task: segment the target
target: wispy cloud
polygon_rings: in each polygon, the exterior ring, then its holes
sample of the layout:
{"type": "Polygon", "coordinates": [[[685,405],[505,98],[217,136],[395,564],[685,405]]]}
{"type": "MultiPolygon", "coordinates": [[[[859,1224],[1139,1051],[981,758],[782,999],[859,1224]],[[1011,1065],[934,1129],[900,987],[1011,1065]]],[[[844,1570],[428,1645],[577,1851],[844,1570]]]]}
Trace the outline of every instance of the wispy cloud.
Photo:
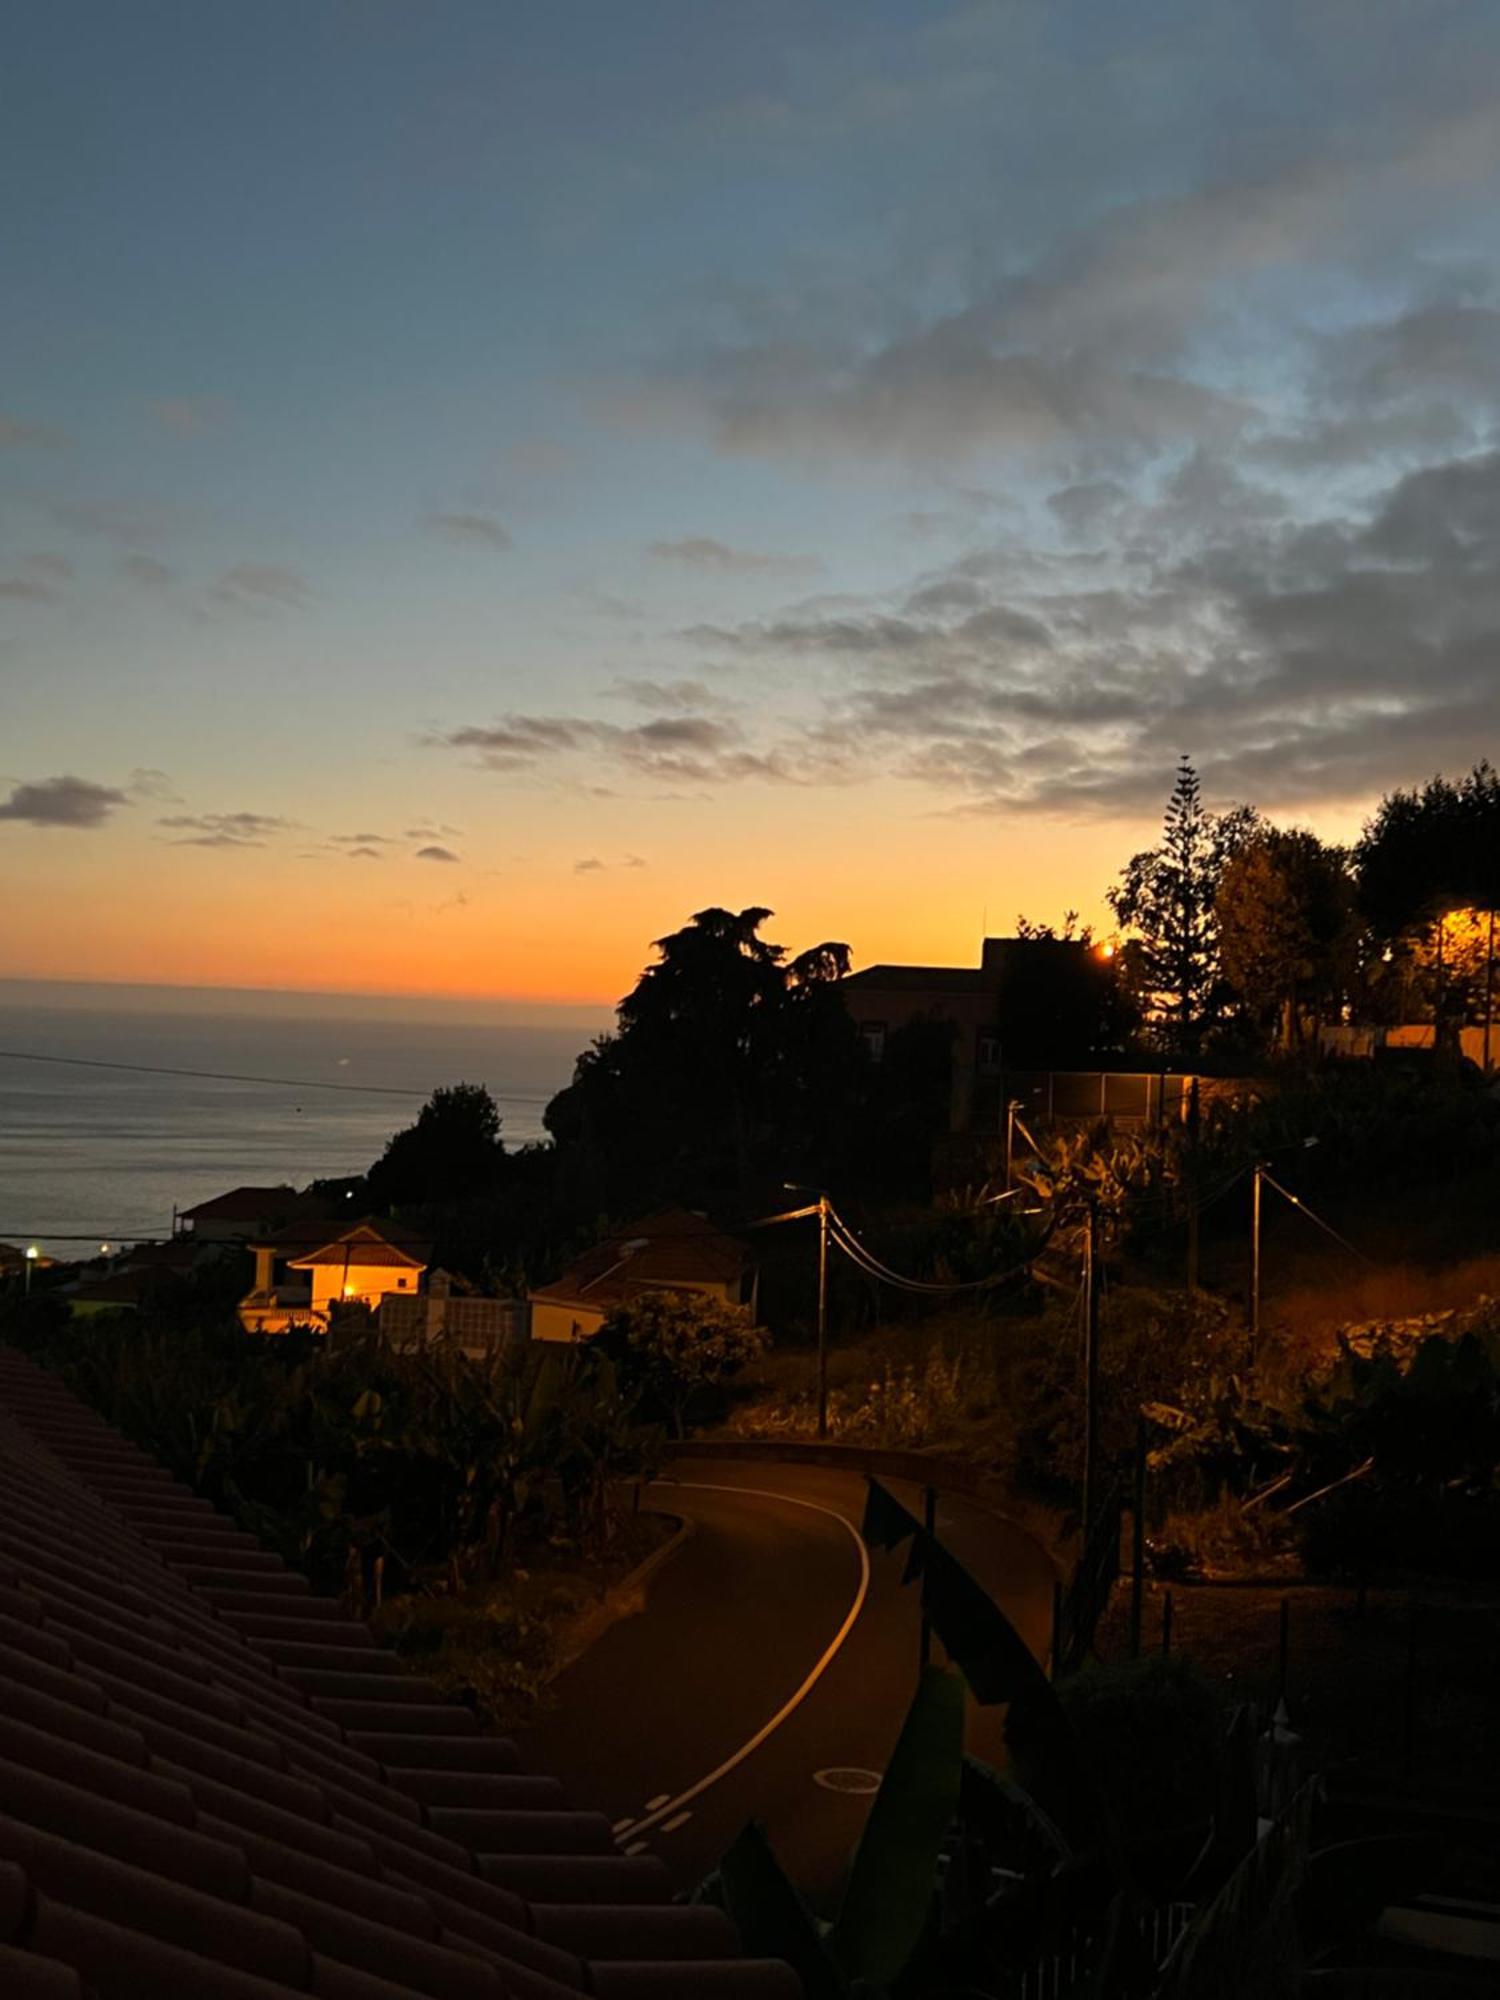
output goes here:
{"type": "Polygon", "coordinates": [[[653,559],[719,575],[739,573],[777,575],[812,574],[822,567],[814,557],[771,554],[734,548],[712,537],[693,535],[674,540],[660,540],[648,544],[647,552],[653,559]]]}
{"type": "Polygon", "coordinates": [[[219,398],[204,396],[179,396],[153,400],[147,407],[150,415],[162,428],[179,437],[195,436],[221,425],[228,416],[228,404],[219,398]]]}
{"type": "Polygon", "coordinates": [[[587,857],[576,860],[573,865],[573,872],[578,875],[603,872],[613,869],[636,870],[645,868],[647,864],[643,858],[633,854],[628,854],[611,863],[599,857],[587,857]]]}
{"type": "Polygon", "coordinates": [[[461,857],[450,848],[437,844],[429,844],[415,850],[414,858],[423,861],[448,864],[457,863],[461,857]]]}
{"type": "Polygon", "coordinates": [[[263,848],[272,836],[290,828],[291,822],[283,817],[247,811],[220,813],[172,815],[158,819],[157,824],[172,835],[172,844],[213,848],[263,848]]]}
{"type": "Polygon", "coordinates": [[[119,566],[121,573],[138,585],[149,590],[158,591],[166,589],[174,580],[174,573],[167,565],[152,557],[142,554],[133,554],[122,558],[119,566]]]}
{"type": "Polygon", "coordinates": [[[103,825],[117,807],[129,803],[124,791],[69,775],[59,775],[50,778],[15,784],[7,799],[0,801],[0,821],[21,822],[40,827],[90,829],[103,825]]]}
{"type": "Polygon", "coordinates": [[[244,563],[233,566],[207,587],[204,596],[214,604],[245,611],[258,612],[274,609],[305,609],[311,600],[311,588],[305,576],[297,569],[273,564],[244,563]]]}
{"type": "Polygon", "coordinates": [[[423,516],[421,524],[428,532],[458,544],[504,552],[512,547],[512,537],[506,528],[491,515],[467,512],[439,512],[423,516]]]}
{"type": "Polygon", "coordinates": [[[55,427],[22,420],[0,413],[0,448],[21,448],[26,447],[48,450],[65,450],[73,442],[65,432],[55,427]]]}

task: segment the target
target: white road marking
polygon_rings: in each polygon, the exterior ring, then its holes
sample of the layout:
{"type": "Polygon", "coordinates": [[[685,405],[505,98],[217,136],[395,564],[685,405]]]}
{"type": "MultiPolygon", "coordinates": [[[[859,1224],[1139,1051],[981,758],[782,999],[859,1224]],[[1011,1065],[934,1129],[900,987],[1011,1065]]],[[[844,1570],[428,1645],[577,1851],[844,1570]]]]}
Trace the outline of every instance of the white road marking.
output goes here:
{"type": "Polygon", "coordinates": [[[642,1839],[634,1841],[624,1849],[625,1855],[633,1857],[645,1851],[650,1843],[642,1839]]]}
{"type": "Polygon", "coordinates": [[[628,1816],[615,1822],[611,1828],[612,1834],[617,1837],[631,1830],[635,1824],[634,1818],[628,1816]]]}
{"type": "Polygon", "coordinates": [[[754,1753],[802,1704],[837,1655],[858,1618],[869,1589],[871,1569],[868,1553],[859,1532],[843,1515],[829,1507],[789,1495],[737,1485],[673,1481],[679,1490],[699,1490],[772,1500],[817,1512],[837,1521],[853,1541],[860,1563],[860,1580],[851,1606],[834,1638],[798,1688],[781,1707],[747,1742],[695,1784],[673,1797],[664,1797],[637,1822],[638,1832],[652,1827],[701,1795],[754,1753]]]}
{"type": "Polygon", "coordinates": [[[664,1834],[672,1832],[690,1820],[692,1816],[691,1810],[685,1810],[676,1814],[661,1825],[659,1831],[664,1834]]]}
{"type": "Polygon", "coordinates": [[[661,1793],[646,1802],[646,1811],[653,1811],[666,1804],[671,1796],[667,1793],[661,1793]]]}
{"type": "Polygon", "coordinates": [[[859,1796],[872,1795],[878,1791],[881,1781],[881,1774],[861,1767],[830,1767],[813,1772],[813,1780],[816,1785],[827,1790],[859,1796]]]}

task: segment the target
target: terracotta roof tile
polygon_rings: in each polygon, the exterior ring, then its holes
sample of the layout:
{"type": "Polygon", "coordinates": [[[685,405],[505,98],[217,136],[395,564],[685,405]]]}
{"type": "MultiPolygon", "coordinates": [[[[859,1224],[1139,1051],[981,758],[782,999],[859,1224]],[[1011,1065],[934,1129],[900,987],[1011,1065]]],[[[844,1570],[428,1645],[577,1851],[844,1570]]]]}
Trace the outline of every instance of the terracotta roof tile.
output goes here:
{"type": "Polygon", "coordinates": [[[618,1853],[604,1818],[581,1808],[553,1778],[521,1773],[515,1744],[479,1733],[474,1717],[402,1670],[369,1633],[68,1396],[57,1382],[17,1355],[0,1349],[0,1994],[22,2000],[121,2000],[173,1992],[204,2000],[276,2000],[295,1992],[339,2000],[563,2000],[583,1992],[618,2000],[780,2000],[801,1990],[786,1967],[738,1959],[733,1929],[718,1911],[673,1906],[661,1862],[618,1853]]]}

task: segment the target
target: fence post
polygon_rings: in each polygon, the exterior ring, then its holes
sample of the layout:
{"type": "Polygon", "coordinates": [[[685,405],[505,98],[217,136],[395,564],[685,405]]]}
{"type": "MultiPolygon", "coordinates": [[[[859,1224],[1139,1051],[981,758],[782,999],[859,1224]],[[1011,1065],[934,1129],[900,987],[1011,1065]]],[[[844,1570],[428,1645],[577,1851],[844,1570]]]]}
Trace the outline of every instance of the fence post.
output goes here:
{"type": "MultiPolygon", "coordinates": [[[[924,1669],[929,1665],[931,1656],[931,1623],[927,1608],[925,1582],[922,1594],[922,1611],[920,1633],[919,1668],[924,1669]]],[[[937,1495],[935,1487],[928,1485],[924,1488],[924,1529],[930,1540],[935,1537],[937,1495]]]]}
{"type": "Polygon", "coordinates": [[[1141,1647],[1144,1585],[1144,1519],[1147,1469],[1147,1432],[1144,1418],[1138,1418],[1132,1502],[1132,1540],[1130,1630],[1130,1654],[1133,1659],[1139,1656],[1141,1647]]]}
{"type": "Polygon", "coordinates": [[[1054,1680],[1058,1678],[1062,1668],[1064,1591],[1061,1578],[1054,1576],[1052,1590],[1052,1635],[1051,1652],[1052,1676],[1054,1680]]]}
{"type": "Polygon", "coordinates": [[[1408,1628],[1403,1709],[1403,1763],[1404,1783],[1409,1790],[1414,1782],[1415,1749],[1418,1715],[1417,1685],[1418,1679],[1418,1603],[1413,1597],[1409,1602],[1408,1628]]]}

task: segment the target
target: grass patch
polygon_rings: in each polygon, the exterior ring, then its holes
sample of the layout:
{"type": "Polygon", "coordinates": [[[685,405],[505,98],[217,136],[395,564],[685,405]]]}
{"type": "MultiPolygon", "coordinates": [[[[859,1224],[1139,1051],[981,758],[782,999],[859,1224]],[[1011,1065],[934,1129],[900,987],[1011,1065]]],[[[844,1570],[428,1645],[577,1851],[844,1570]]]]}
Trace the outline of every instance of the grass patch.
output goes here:
{"type": "Polygon", "coordinates": [[[570,1640],[582,1623],[596,1615],[608,1591],[669,1539],[677,1524],[665,1515],[647,1512],[624,1517],[606,1554],[588,1556],[564,1543],[549,1544],[498,1582],[453,1592],[439,1587],[391,1598],[371,1616],[371,1627],[411,1671],[432,1680],[445,1694],[468,1703],[487,1725],[502,1731],[521,1730],[546,1707],[550,1680],[569,1656],[570,1640]]]}

